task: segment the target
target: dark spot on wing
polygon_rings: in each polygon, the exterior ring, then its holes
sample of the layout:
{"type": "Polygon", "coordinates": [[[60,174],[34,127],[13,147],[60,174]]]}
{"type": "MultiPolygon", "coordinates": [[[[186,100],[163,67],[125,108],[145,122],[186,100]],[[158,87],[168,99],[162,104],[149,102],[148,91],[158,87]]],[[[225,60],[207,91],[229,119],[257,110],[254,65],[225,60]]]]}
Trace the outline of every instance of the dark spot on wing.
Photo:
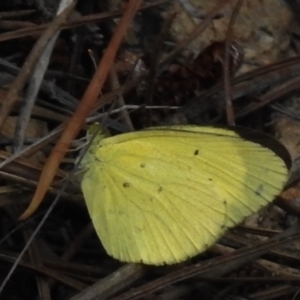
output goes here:
{"type": "Polygon", "coordinates": [[[211,178],[207,179],[210,181],[213,181],[213,179],[211,178]]]}
{"type": "Polygon", "coordinates": [[[145,168],[145,164],[143,162],[140,166],[141,168],[145,168]]]}
{"type": "Polygon", "coordinates": [[[123,185],[123,187],[127,188],[131,185],[127,182],[124,182],[123,185]]]}
{"type": "Polygon", "coordinates": [[[195,150],[194,155],[198,155],[199,154],[199,150],[195,150]]]}
{"type": "Polygon", "coordinates": [[[140,234],[142,232],[142,228],[140,227],[136,227],[134,228],[135,232],[140,234]]]}
{"type": "Polygon", "coordinates": [[[97,162],[101,162],[101,160],[97,157],[95,157],[95,159],[97,162]]]}
{"type": "Polygon", "coordinates": [[[260,184],[256,190],[254,192],[257,196],[261,196],[262,192],[263,192],[264,188],[263,184],[260,184]]]}
{"type": "Polygon", "coordinates": [[[158,192],[162,192],[163,188],[160,186],[159,185],[158,192]]]}

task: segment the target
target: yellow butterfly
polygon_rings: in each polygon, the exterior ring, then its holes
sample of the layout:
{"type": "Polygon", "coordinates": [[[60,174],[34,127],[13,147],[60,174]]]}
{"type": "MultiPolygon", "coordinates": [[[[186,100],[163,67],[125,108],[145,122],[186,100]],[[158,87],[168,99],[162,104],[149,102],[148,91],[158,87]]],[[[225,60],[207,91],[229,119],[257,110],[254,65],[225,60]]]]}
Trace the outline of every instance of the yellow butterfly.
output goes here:
{"type": "MultiPolygon", "coordinates": [[[[94,140],[81,165],[86,169],[82,182],[82,188],[87,207],[97,233],[109,255],[124,262],[141,263],[156,265],[179,263],[204,251],[211,246],[230,228],[240,223],[247,217],[272,201],[275,196],[281,191],[289,173],[283,158],[289,159],[289,155],[283,146],[266,135],[259,135],[261,143],[273,145],[281,154],[281,158],[272,150],[258,143],[250,142],[234,130],[211,127],[185,126],[171,126],[167,127],[151,128],[143,131],[123,134],[103,139],[100,135],[94,140]]],[[[248,135],[252,135],[253,131],[246,131],[248,135]]]]}

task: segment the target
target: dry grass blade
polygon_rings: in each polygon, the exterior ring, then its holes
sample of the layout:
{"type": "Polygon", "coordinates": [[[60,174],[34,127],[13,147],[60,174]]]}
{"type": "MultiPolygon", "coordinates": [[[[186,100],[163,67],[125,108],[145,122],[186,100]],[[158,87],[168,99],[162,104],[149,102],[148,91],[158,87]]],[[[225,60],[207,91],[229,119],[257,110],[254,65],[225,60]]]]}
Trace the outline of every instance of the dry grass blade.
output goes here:
{"type": "Polygon", "coordinates": [[[67,18],[73,9],[75,4],[73,3],[62,13],[54,20],[35,45],[23,66],[21,70],[14,83],[10,89],[1,107],[0,114],[0,131],[3,126],[10,112],[12,107],[16,101],[20,93],[27,82],[35,65],[36,65],[41,53],[46,46],[53,35],[58,31],[60,26],[67,18]]]}
{"type": "Polygon", "coordinates": [[[129,3],[110,43],[100,62],[99,66],[78,107],[74,114],[67,124],[63,133],[53,150],[45,165],[40,179],[39,184],[29,208],[24,212],[20,218],[21,220],[27,218],[34,212],[41,202],[49,187],[56,173],[58,167],[61,161],[73,140],[77,135],[84,124],[86,117],[90,114],[107,76],[112,64],[119,46],[139,6],[140,2],[139,0],[131,0],[129,3]]]}
{"type": "Polygon", "coordinates": [[[153,281],[140,287],[112,299],[115,300],[125,300],[129,299],[134,300],[139,299],[147,294],[155,292],[167,286],[181,281],[194,276],[207,276],[209,277],[217,275],[223,275],[237,268],[242,265],[259,257],[270,250],[281,245],[299,238],[300,236],[300,225],[297,225],[277,235],[265,242],[260,243],[257,245],[246,247],[235,251],[234,255],[225,256],[206,261],[198,265],[194,265],[169,274],[162,278],[153,281]]]}
{"type": "MultiPolygon", "coordinates": [[[[114,12],[108,12],[86,16],[82,16],[76,20],[71,20],[65,23],[66,24],[61,24],[60,28],[61,30],[74,28],[85,25],[90,24],[97,22],[103,22],[108,20],[108,19],[121,17],[123,13],[122,9],[114,12]]],[[[37,25],[32,28],[23,28],[12,32],[4,33],[0,34],[0,42],[19,38],[24,37],[38,35],[42,33],[50,24],[44,24],[42,25],[37,25]]],[[[157,0],[149,4],[145,4],[140,7],[140,10],[148,9],[174,0],[157,0]]]]}
{"type": "MultiPolygon", "coordinates": [[[[49,40],[47,44],[41,53],[38,61],[35,67],[32,71],[31,77],[29,81],[23,101],[23,104],[20,112],[15,131],[15,137],[13,145],[13,151],[18,152],[22,149],[25,138],[26,133],[31,114],[41,85],[42,84],[44,75],[48,66],[51,54],[58,37],[59,32],[55,32],[49,40]]],[[[64,9],[75,4],[70,0],[63,0],[60,4],[57,14],[58,15],[62,13],[64,9]]],[[[1,129],[1,122],[0,127],[1,129]]]]}

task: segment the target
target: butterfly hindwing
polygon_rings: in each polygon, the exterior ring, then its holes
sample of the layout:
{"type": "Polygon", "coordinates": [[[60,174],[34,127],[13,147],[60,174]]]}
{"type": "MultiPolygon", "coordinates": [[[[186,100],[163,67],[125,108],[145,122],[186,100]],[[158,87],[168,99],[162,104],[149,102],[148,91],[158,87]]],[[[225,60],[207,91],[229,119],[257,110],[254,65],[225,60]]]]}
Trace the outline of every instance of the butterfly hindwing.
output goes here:
{"type": "Polygon", "coordinates": [[[175,127],[166,127],[125,134],[105,139],[97,146],[82,182],[82,188],[88,208],[96,230],[108,254],[122,261],[160,265],[180,262],[203,251],[215,243],[226,231],[271,201],[280,191],[287,176],[287,171],[284,162],[268,149],[258,144],[246,141],[233,131],[219,128],[188,126],[177,126],[175,127]]]}

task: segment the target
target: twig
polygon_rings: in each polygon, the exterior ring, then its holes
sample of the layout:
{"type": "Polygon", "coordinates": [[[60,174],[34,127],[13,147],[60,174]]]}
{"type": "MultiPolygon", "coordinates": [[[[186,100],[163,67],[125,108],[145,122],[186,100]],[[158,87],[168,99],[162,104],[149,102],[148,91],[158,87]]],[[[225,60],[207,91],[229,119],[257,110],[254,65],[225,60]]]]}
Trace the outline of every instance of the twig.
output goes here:
{"type": "Polygon", "coordinates": [[[243,0],[238,0],[236,5],[231,16],[227,31],[225,45],[225,49],[224,70],[224,87],[225,99],[226,107],[227,123],[232,126],[235,125],[235,120],[232,103],[232,94],[230,82],[231,71],[230,68],[230,45],[232,41],[233,27],[234,24],[236,20],[241,7],[243,3],[243,0]]]}
{"type": "Polygon", "coordinates": [[[144,266],[139,264],[127,264],[121,268],[105,278],[97,282],[80,293],[70,299],[71,300],[94,300],[99,299],[99,295],[101,295],[101,300],[104,300],[113,295],[119,291],[130,285],[138,279],[144,274],[144,266]]]}

